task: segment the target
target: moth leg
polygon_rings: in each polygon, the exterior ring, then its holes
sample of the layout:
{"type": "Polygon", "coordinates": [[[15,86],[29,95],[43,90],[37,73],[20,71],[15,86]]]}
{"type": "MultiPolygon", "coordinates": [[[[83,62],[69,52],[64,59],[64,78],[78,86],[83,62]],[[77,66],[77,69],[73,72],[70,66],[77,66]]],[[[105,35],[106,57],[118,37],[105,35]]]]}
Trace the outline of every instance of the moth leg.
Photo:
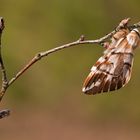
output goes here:
{"type": "Polygon", "coordinates": [[[108,49],[110,44],[109,42],[102,42],[101,45],[102,46],[106,49],[108,49]]]}

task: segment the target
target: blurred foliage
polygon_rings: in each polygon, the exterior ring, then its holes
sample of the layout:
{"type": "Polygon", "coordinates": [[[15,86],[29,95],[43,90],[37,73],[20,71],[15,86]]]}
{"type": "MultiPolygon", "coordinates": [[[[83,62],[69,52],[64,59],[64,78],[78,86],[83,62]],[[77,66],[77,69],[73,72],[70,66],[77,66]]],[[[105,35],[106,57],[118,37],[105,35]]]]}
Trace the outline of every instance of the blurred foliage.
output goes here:
{"type": "MultiPolygon", "coordinates": [[[[3,53],[7,70],[8,77],[11,77],[33,57],[37,52],[44,51],[75,40],[79,38],[80,35],[84,34],[87,39],[95,39],[103,36],[114,29],[118,24],[120,20],[126,17],[132,17],[132,23],[140,21],[139,9],[140,1],[136,0],[120,1],[122,0],[85,0],[72,0],[68,1],[64,0],[32,0],[28,1],[26,0],[22,1],[14,0],[2,0],[0,6],[0,15],[4,17],[5,21],[5,30],[3,36],[3,53]]],[[[40,106],[52,110],[60,109],[61,107],[65,110],[67,107],[72,105],[71,111],[78,110],[85,113],[91,119],[94,117],[101,119],[114,119],[112,118],[140,122],[140,105],[139,82],[140,84],[139,72],[140,68],[138,60],[140,59],[139,50],[136,54],[134,68],[131,81],[126,87],[117,91],[107,94],[92,96],[83,95],[81,91],[82,84],[91,67],[101,55],[103,50],[102,47],[90,45],[86,45],[64,50],[54,54],[42,60],[36,64],[29,70],[9,88],[3,102],[6,102],[12,106],[21,108],[22,106],[26,108],[27,106],[36,107],[40,106]]]]}

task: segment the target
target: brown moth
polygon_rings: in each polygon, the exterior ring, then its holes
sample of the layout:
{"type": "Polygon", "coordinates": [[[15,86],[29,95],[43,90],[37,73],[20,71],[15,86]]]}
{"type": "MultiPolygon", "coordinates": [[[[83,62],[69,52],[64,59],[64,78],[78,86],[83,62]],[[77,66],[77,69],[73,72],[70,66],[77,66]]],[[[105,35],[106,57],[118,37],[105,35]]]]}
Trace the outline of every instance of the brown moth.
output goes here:
{"type": "MultiPolygon", "coordinates": [[[[111,43],[106,43],[105,48],[106,46],[106,50],[104,51],[104,55],[98,59],[98,60],[95,64],[91,69],[91,71],[87,77],[83,85],[82,91],[87,94],[95,94],[103,92],[107,92],[119,89],[122,87],[123,87],[129,82],[131,75],[132,68],[133,62],[133,53],[134,49],[140,46],[140,31],[139,33],[138,29],[129,30],[129,29],[124,27],[116,32],[113,36],[111,40],[111,43]]],[[[126,25],[127,23],[123,24],[126,25]]]]}

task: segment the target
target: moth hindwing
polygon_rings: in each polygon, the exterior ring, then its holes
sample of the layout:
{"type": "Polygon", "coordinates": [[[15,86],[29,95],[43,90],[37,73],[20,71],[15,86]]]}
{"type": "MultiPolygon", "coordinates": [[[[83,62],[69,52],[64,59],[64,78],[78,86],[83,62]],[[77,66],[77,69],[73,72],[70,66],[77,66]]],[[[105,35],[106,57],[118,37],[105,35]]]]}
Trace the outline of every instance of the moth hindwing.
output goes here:
{"type": "Polygon", "coordinates": [[[129,82],[131,75],[132,68],[133,62],[133,53],[134,49],[138,47],[140,44],[140,34],[138,30],[136,29],[134,29],[131,31],[126,28],[127,29],[123,28],[125,29],[121,29],[115,34],[114,35],[111,40],[111,43],[107,46],[103,56],[99,58],[97,62],[95,64],[91,69],[91,71],[87,77],[83,85],[82,91],[87,94],[95,94],[103,92],[107,92],[119,89],[122,87],[123,87],[129,82]]]}

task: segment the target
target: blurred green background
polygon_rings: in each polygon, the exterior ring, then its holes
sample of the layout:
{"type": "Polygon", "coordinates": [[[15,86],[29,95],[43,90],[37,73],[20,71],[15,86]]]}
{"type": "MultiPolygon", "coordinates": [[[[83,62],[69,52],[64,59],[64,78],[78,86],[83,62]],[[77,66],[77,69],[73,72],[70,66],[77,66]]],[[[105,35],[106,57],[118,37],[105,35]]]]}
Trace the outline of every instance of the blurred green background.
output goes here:
{"type": "MultiPolygon", "coordinates": [[[[83,82],[89,72],[91,67],[102,54],[103,48],[97,45],[82,45],[76,47],[63,50],[53,54],[43,59],[34,65],[19,79],[9,88],[1,104],[1,108],[9,108],[13,111],[10,117],[2,120],[0,120],[0,134],[2,140],[39,140],[37,139],[46,140],[60,140],[66,139],[69,140],[78,140],[76,139],[85,140],[101,139],[108,140],[135,139],[135,140],[140,138],[139,130],[140,130],[140,84],[139,72],[140,68],[139,64],[140,52],[138,49],[135,57],[135,61],[131,80],[126,87],[114,92],[102,95],[90,96],[84,95],[81,91],[83,82]]],[[[83,33],[87,39],[96,39],[103,36],[114,29],[118,25],[119,21],[127,17],[131,17],[132,19],[131,24],[140,21],[140,0],[130,0],[126,1],[118,0],[72,0],[68,1],[64,0],[29,0],[20,1],[16,0],[0,0],[0,16],[4,17],[6,26],[3,35],[3,54],[6,68],[9,79],[19,70],[38,52],[48,50],[57,46],[77,40],[83,33]]]]}

